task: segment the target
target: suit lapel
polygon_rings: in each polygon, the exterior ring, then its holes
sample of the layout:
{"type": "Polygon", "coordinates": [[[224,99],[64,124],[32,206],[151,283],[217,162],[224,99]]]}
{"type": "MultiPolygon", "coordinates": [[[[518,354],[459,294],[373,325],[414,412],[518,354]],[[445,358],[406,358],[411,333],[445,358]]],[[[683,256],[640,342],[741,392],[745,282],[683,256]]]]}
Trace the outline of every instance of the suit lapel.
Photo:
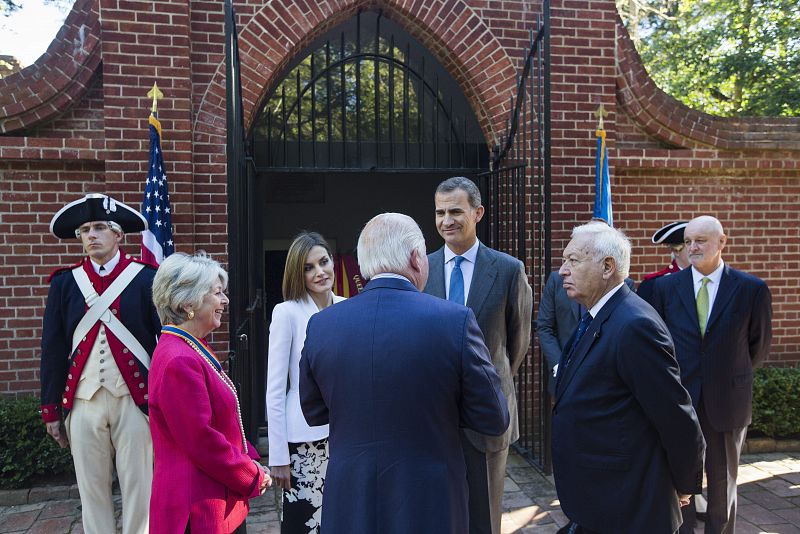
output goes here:
{"type": "MultiPolygon", "coordinates": [[[[601,309],[597,316],[593,319],[583,336],[580,340],[576,348],[571,361],[566,371],[563,370],[564,360],[563,355],[559,368],[556,389],[556,405],[574,377],[577,370],[583,363],[593,345],[600,339],[603,325],[620,302],[626,297],[630,290],[627,286],[623,285],[601,309]]],[[[567,346],[571,345],[571,339],[567,346]]]]}
{"type": "Polygon", "coordinates": [[[699,333],[696,299],[694,289],[694,281],[691,266],[678,273],[671,275],[677,277],[679,282],[677,289],[679,298],[686,310],[686,317],[690,318],[692,323],[696,326],[699,333]]]}
{"type": "Polygon", "coordinates": [[[429,277],[424,291],[429,294],[440,298],[445,299],[446,295],[444,283],[444,249],[443,247],[428,256],[429,260],[429,277]]]}
{"type": "Polygon", "coordinates": [[[478,317],[493,284],[498,275],[498,271],[494,264],[495,259],[484,245],[480,243],[476,258],[469,293],[467,300],[466,305],[472,309],[476,317],[478,317]]]}
{"type": "Polygon", "coordinates": [[[739,283],[738,278],[726,263],[723,270],[720,282],[707,324],[707,332],[710,331],[713,324],[720,316],[730,302],[738,287],[739,283]]]}

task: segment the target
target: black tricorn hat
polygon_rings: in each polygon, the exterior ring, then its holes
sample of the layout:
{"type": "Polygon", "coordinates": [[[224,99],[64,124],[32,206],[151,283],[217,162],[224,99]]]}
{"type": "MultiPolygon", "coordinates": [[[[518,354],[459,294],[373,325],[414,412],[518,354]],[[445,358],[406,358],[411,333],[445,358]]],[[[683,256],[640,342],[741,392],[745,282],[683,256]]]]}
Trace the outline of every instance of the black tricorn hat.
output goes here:
{"type": "Polygon", "coordinates": [[[675,245],[684,243],[684,230],[688,223],[687,221],[680,221],[667,224],[655,232],[652,237],[652,242],[656,244],[675,245]]]}
{"type": "Polygon", "coordinates": [[[50,223],[50,231],[57,237],[64,239],[74,238],[76,229],[86,222],[95,221],[114,221],[122,228],[123,232],[139,232],[148,229],[147,221],[139,212],[107,195],[93,193],[66,205],[55,214],[50,223]]]}

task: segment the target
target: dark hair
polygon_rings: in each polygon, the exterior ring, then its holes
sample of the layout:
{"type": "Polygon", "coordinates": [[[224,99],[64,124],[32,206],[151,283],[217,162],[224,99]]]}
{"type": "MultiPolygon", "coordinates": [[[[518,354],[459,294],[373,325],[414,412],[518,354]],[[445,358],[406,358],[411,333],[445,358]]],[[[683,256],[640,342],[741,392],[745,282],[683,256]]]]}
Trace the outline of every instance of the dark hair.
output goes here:
{"type": "Polygon", "coordinates": [[[282,293],[285,301],[303,299],[307,294],[307,290],[305,284],[304,267],[309,254],[312,248],[316,246],[321,246],[326,250],[332,261],[333,255],[330,247],[326,240],[317,232],[303,231],[295,237],[288,251],[282,285],[282,293]]]}
{"type": "Polygon", "coordinates": [[[436,190],[435,194],[444,193],[449,193],[454,191],[460,189],[466,192],[468,196],[468,202],[473,209],[477,209],[481,204],[481,195],[479,190],[473,181],[465,177],[452,177],[440,183],[436,190]]]}

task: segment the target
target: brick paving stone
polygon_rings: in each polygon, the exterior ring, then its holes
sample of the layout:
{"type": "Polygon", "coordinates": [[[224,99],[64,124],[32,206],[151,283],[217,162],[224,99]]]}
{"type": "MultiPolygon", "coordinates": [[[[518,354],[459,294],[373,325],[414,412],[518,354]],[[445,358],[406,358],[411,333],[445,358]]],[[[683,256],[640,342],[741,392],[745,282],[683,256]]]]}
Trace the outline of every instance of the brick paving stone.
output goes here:
{"type": "Polygon", "coordinates": [[[69,498],[70,494],[70,486],[52,486],[36,487],[31,489],[28,498],[28,503],[33,503],[65,499],[69,498]]]}
{"type": "Polygon", "coordinates": [[[745,496],[740,496],[738,500],[740,505],[749,504],[757,504],[768,510],[773,510],[793,507],[792,503],[786,499],[778,496],[763,488],[759,487],[751,491],[746,493],[745,496]]]}
{"type": "Polygon", "coordinates": [[[80,515],[80,500],[63,500],[61,501],[47,503],[42,510],[39,519],[45,519],[68,516],[74,518],[80,515]]]}
{"type": "Polygon", "coordinates": [[[268,523],[258,523],[251,525],[248,520],[247,526],[247,530],[248,534],[280,534],[280,523],[276,521],[268,523]]]}
{"type": "Polygon", "coordinates": [[[736,515],[756,525],[763,526],[784,523],[785,519],[768,510],[757,504],[750,504],[739,506],[736,515]]]}
{"type": "Polygon", "coordinates": [[[771,534],[800,534],[800,527],[790,524],[780,524],[778,525],[770,525],[768,532],[771,534]]]}
{"type": "Polygon", "coordinates": [[[503,497],[503,506],[504,510],[514,509],[518,508],[534,506],[534,503],[532,499],[522,491],[505,493],[503,497]]]}
{"type": "Polygon", "coordinates": [[[504,479],[504,492],[509,492],[520,491],[520,487],[518,486],[514,480],[507,476],[504,479]]]}
{"type": "Polygon", "coordinates": [[[23,531],[28,529],[32,526],[39,514],[41,510],[30,510],[28,511],[4,514],[0,526],[0,533],[8,533],[18,531],[23,531]]]}
{"type": "MultiPolygon", "coordinates": [[[[736,525],[736,534],[763,534],[763,529],[741,518],[737,518],[736,525]]],[[[695,532],[703,533],[702,525],[701,527],[696,528],[695,532]]]]}
{"type": "Polygon", "coordinates": [[[791,472],[780,475],[780,477],[794,485],[800,485],[800,472],[791,472]]]}
{"type": "Polygon", "coordinates": [[[759,485],[767,489],[780,497],[795,497],[800,496],[800,488],[796,485],[792,484],[788,481],[780,478],[773,478],[769,480],[758,482],[759,485]]]}
{"type": "Polygon", "coordinates": [[[774,510],[774,514],[778,515],[786,520],[791,524],[800,526],[800,509],[794,508],[789,508],[783,509],[774,510]]]}
{"type": "Polygon", "coordinates": [[[58,518],[41,519],[37,520],[34,526],[28,530],[26,534],[46,534],[69,533],[72,523],[76,521],[73,517],[56,517],[58,518]]]}

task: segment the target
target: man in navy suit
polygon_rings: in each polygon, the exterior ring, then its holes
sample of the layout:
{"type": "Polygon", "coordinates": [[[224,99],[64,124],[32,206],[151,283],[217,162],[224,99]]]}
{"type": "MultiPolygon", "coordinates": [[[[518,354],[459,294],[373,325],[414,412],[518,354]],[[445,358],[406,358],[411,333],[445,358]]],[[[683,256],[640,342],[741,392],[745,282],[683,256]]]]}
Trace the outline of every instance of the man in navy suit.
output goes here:
{"type": "Polygon", "coordinates": [[[530,342],[532,303],[532,292],[522,262],[506,254],[487,247],[477,239],[476,228],[484,213],[479,190],[472,181],[464,177],[454,177],[439,183],[434,198],[437,229],[446,245],[429,255],[430,277],[424,289],[425,293],[466,305],[474,312],[505,394],[511,419],[508,429],[501,436],[489,436],[467,429],[463,431],[462,446],[467,468],[469,491],[469,534],[500,534],[504,483],[509,445],[518,439],[519,433],[514,376],[525,358],[530,342]]]}
{"type": "Polygon", "coordinates": [[[421,293],[429,273],[424,238],[417,224],[406,215],[386,213],[369,220],[358,240],[358,258],[362,273],[371,280],[361,294],[315,314],[309,322],[300,365],[300,399],[308,425],[330,424],[329,461],[323,497],[322,526],[327,534],[420,533],[464,534],[467,530],[467,493],[465,467],[460,444],[460,426],[485,434],[502,435],[510,422],[505,398],[475,317],[469,308],[421,293]]]}
{"type": "Polygon", "coordinates": [[[689,495],[701,492],[704,440],[689,395],[681,384],[672,341],[665,325],[652,308],[624,284],[630,261],[630,243],[622,233],[598,221],[574,228],[560,271],[567,294],[588,309],[565,349],[559,364],[553,413],[553,463],[556,486],[563,511],[574,524],[569,533],[588,533],[673,534],[681,523],[680,505],[689,503],[689,495]]]}
{"type": "MultiPolygon", "coordinates": [[[[569,298],[563,286],[561,277],[557,271],[553,271],[548,278],[540,300],[536,325],[536,330],[539,337],[539,344],[549,371],[548,390],[552,396],[555,392],[555,370],[565,346],[580,322],[583,310],[578,302],[569,298]]],[[[625,283],[630,289],[634,289],[634,283],[632,279],[626,278],[625,283]]]]}
{"type": "MultiPolygon", "coordinates": [[[[753,369],[762,363],[768,355],[771,339],[771,296],[766,283],[756,277],[731,268],[721,260],[727,238],[719,221],[712,216],[701,216],[690,221],[684,231],[684,240],[692,267],[657,281],[651,303],[664,319],[675,342],[682,382],[691,395],[707,443],[706,468],[708,504],[705,525],[706,534],[731,533],[735,531],[736,503],[736,479],[740,453],[751,418],[753,369]]],[[[687,526],[694,526],[693,507],[685,511],[687,526]]]]}

